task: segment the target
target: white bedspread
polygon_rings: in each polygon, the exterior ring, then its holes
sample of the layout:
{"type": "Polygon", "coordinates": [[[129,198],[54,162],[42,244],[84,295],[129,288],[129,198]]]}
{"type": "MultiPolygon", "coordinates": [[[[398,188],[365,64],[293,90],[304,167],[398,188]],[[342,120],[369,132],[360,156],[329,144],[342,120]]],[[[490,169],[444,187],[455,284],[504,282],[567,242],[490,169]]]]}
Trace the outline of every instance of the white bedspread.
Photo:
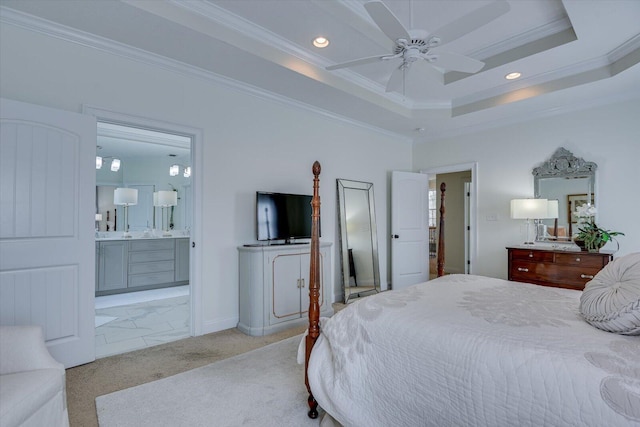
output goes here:
{"type": "Polygon", "coordinates": [[[323,322],[321,334],[312,352],[309,369],[309,379],[312,391],[320,406],[344,426],[493,426],[640,426],[640,337],[621,336],[595,329],[581,319],[577,309],[581,292],[467,275],[450,275],[402,290],[381,293],[358,301],[323,322]]]}

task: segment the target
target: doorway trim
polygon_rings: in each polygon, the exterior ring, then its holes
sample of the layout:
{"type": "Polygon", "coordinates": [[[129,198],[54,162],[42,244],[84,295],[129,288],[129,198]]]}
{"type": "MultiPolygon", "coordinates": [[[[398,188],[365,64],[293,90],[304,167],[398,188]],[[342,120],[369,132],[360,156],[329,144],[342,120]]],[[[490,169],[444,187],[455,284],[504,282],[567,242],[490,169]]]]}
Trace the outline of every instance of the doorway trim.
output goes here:
{"type": "Polygon", "coordinates": [[[469,259],[470,263],[469,270],[469,274],[474,274],[477,257],[478,239],[478,217],[477,213],[478,201],[478,162],[471,162],[430,168],[420,170],[420,173],[427,174],[429,179],[433,178],[437,174],[460,172],[471,170],[471,193],[469,201],[470,205],[469,208],[469,224],[471,229],[469,235],[470,244],[469,245],[469,259]]]}
{"type": "Polygon", "coordinates": [[[82,113],[96,117],[97,121],[104,121],[132,127],[139,127],[162,132],[176,134],[191,137],[191,141],[192,193],[192,207],[193,211],[192,224],[190,232],[191,249],[189,279],[190,289],[190,336],[197,336],[202,335],[202,309],[201,305],[202,297],[202,250],[200,242],[202,242],[202,225],[203,217],[202,213],[203,165],[203,130],[199,128],[118,112],[85,104],[82,108],[82,113]]]}

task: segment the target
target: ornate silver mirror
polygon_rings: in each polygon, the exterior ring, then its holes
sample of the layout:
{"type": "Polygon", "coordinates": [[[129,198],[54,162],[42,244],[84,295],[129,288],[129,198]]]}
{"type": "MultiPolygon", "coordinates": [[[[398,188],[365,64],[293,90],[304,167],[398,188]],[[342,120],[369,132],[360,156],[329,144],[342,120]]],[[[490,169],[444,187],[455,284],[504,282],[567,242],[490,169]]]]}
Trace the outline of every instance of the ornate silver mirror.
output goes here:
{"type": "Polygon", "coordinates": [[[374,207],[373,184],[365,182],[338,179],[337,183],[342,275],[345,304],[351,299],[380,291],[378,255],[376,225],[374,207]]]}
{"type": "Polygon", "coordinates": [[[536,241],[549,241],[570,243],[572,235],[577,234],[577,217],[575,216],[576,208],[585,204],[596,205],[595,182],[596,164],[574,156],[572,152],[560,147],[551,157],[540,166],[533,169],[534,181],[534,192],[536,198],[545,198],[550,201],[548,218],[538,220],[536,231],[536,241]]]}

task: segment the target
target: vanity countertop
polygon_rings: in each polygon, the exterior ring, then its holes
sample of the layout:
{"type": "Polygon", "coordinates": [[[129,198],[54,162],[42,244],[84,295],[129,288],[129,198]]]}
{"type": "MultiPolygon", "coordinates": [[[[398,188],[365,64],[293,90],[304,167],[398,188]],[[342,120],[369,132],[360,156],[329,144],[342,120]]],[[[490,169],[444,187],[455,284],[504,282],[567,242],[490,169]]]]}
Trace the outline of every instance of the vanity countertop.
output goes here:
{"type": "Polygon", "coordinates": [[[132,237],[124,238],[122,232],[101,232],[97,233],[95,240],[96,242],[105,241],[111,241],[124,240],[128,241],[137,240],[169,239],[184,238],[189,238],[189,233],[184,231],[180,230],[171,233],[171,236],[163,236],[160,234],[154,234],[146,235],[142,232],[131,232],[132,237]]]}

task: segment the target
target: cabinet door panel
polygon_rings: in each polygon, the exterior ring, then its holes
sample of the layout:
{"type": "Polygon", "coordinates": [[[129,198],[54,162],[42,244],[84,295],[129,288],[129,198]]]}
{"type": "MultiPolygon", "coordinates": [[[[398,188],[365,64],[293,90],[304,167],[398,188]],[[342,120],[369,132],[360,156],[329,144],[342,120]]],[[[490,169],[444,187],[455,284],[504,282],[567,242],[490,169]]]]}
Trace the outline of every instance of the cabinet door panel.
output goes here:
{"type": "Polygon", "coordinates": [[[99,273],[98,291],[104,291],[127,288],[127,242],[123,241],[117,241],[113,242],[100,242],[99,273]]]}
{"type": "Polygon", "coordinates": [[[275,323],[301,317],[300,305],[301,281],[300,271],[301,255],[297,254],[281,254],[275,255],[271,260],[272,267],[271,271],[272,275],[271,280],[273,300],[272,299],[271,323],[275,323]]]}
{"type": "Polygon", "coordinates": [[[182,238],[178,239],[175,239],[175,281],[189,281],[189,272],[190,268],[189,255],[190,240],[186,238],[182,238]]]}

